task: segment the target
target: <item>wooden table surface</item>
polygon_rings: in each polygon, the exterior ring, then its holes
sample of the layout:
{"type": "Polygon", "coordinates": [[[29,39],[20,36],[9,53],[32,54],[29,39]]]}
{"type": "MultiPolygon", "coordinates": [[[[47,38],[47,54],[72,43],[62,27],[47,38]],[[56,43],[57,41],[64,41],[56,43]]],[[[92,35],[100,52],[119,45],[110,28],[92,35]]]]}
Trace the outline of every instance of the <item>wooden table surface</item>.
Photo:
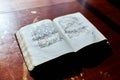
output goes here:
{"type": "Polygon", "coordinates": [[[108,40],[110,42],[113,53],[113,55],[106,59],[106,60],[96,67],[90,69],[84,68],[82,69],[81,73],[70,77],[63,80],[120,80],[120,12],[119,8],[108,2],[110,0],[18,0],[0,0],[1,4],[0,5],[0,80],[33,80],[30,76],[25,65],[24,61],[19,48],[15,36],[16,31],[20,29],[22,27],[28,24],[33,23],[40,20],[47,19],[47,18],[52,19],[58,16],[62,15],[76,12],[80,12],[98,28],[105,36],[108,40]]]}

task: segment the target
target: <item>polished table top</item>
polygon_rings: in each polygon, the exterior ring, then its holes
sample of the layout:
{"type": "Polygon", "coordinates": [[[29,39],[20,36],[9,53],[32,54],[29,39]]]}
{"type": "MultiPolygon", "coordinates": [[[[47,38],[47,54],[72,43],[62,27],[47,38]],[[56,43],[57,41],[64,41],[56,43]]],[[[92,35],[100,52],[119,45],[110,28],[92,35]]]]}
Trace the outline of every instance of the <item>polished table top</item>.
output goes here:
{"type": "Polygon", "coordinates": [[[113,51],[113,55],[105,60],[104,62],[96,67],[89,69],[84,68],[79,75],[73,74],[74,75],[69,78],[64,79],[67,80],[120,80],[120,76],[119,78],[120,72],[120,12],[119,8],[108,2],[110,0],[19,0],[21,1],[15,0],[11,0],[13,1],[7,0],[1,0],[0,9],[0,80],[33,80],[30,76],[25,65],[24,61],[22,56],[17,42],[15,36],[16,31],[18,30],[22,27],[28,24],[36,22],[40,20],[47,19],[52,19],[58,16],[76,12],[80,12],[89,20],[103,33],[110,43],[113,51]]]}

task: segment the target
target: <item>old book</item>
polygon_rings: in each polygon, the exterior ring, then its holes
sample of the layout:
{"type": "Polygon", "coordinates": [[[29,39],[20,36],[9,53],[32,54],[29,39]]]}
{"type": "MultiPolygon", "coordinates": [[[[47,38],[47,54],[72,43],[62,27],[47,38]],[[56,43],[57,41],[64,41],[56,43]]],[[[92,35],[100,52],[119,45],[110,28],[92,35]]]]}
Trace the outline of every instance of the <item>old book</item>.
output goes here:
{"type": "Polygon", "coordinates": [[[42,20],[35,23],[30,24],[23,27],[15,33],[19,44],[25,61],[29,71],[30,71],[31,76],[35,77],[35,80],[39,80],[41,79],[45,80],[50,80],[50,78],[57,77],[54,79],[52,80],[57,80],[58,77],[68,74],[72,71],[74,72],[74,69],[76,69],[79,67],[83,66],[85,67],[93,65],[89,61],[93,59],[93,62],[96,58],[97,59],[96,57],[92,58],[91,56],[97,55],[105,57],[109,54],[109,49],[108,45],[109,45],[107,40],[99,30],[82,15],[82,14],[78,12],[76,13],[70,14],[61,16],[56,18],[52,20],[48,19],[42,20]],[[101,51],[103,51],[108,54],[106,55],[107,54],[102,54],[103,52],[101,51]],[[96,50],[101,50],[97,52],[96,51],[96,50]],[[49,76],[49,77],[46,76],[50,75],[49,76]]]}

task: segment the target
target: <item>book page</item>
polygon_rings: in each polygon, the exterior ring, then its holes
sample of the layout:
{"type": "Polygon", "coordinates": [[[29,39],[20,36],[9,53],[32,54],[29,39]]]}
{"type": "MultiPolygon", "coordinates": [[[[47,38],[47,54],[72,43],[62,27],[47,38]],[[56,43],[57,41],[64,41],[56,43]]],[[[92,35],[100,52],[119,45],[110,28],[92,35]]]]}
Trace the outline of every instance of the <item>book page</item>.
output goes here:
{"type": "Polygon", "coordinates": [[[54,19],[55,24],[59,27],[63,35],[65,36],[66,40],[68,40],[69,43],[72,47],[75,52],[84,47],[93,43],[98,42],[102,40],[107,39],[91,24],[81,13],[77,12],[77,13],[70,14],[58,17],[54,19]]]}
{"type": "Polygon", "coordinates": [[[50,60],[58,57],[67,53],[72,52],[72,51],[71,47],[68,46],[64,40],[64,39],[60,34],[56,27],[51,20],[43,20],[41,21],[40,21],[36,23],[34,23],[30,25],[24,27],[20,29],[21,34],[23,37],[27,47],[28,47],[28,51],[30,56],[32,60],[32,64],[35,66],[36,66],[50,60]]]}

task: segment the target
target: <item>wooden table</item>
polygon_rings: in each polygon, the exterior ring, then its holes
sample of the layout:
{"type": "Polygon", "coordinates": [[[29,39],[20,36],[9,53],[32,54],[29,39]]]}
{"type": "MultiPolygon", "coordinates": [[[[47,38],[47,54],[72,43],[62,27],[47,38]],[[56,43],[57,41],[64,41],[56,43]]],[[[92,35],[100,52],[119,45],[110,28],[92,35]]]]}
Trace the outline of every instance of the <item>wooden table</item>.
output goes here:
{"type": "Polygon", "coordinates": [[[104,62],[96,67],[89,69],[83,68],[80,74],[79,75],[73,74],[74,76],[69,77],[71,78],[67,78],[64,80],[120,80],[120,31],[120,10],[116,7],[114,6],[106,0],[18,0],[1,0],[0,9],[0,80],[33,80],[30,76],[25,65],[23,58],[16,40],[15,35],[16,31],[20,29],[22,27],[28,24],[33,23],[40,20],[47,19],[47,18],[52,19],[58,16],[62,15],[76,12],[80,12],[98,28],[108,39],[111,45],[111,47],[113,51],[113,55],[105,60],[104,62]]]}

